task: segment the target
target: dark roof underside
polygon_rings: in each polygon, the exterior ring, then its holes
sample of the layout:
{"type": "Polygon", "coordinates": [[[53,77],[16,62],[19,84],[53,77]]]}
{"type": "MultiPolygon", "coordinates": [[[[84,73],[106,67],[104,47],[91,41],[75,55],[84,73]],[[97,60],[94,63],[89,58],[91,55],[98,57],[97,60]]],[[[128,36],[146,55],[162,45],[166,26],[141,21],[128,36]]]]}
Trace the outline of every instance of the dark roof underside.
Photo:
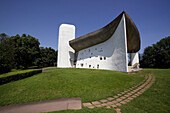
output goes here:
{"type": "Polygon", "coordinates": [[[69,41],[70,46],[77,52],[81,50],[95,45],[100,43],[104,42],[110,38],[116,30],[118,26],[123,15],[123,14],[125,15],[126,25],[127,41],[127,47],[128,53],[134,53],[139,51],[140,49],[140,37],[139,32],[136,26],[132,20],[127,14],[127,13],[123,11],[119,16],[107,25],[104,27],[100,29],[95,31],[82,36],[73,40],[69,41]]]}

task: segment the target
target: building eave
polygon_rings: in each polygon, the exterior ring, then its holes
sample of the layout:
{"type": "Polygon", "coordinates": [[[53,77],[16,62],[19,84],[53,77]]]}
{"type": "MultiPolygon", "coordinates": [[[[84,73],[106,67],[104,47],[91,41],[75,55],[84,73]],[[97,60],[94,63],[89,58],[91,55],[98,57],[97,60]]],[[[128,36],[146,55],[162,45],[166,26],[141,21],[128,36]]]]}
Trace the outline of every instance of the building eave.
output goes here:
{"type": "Polygon", "coordinates": [[[136,26],[132,20],[127,14],[127,13],[123,11],[120,15],[107,25],[104,27],[100,29],[95,31],[82,36],[73,40],[69,41],[70,46],[77,52],[81,50],[95,45],[106,41],[107,40],[113,35],[116,30],[123,15],[124,13],[126,22],[127,44],[127,49],[128,53],[134,53],[140,50],[140,37],[139,32],[136,26]]]}

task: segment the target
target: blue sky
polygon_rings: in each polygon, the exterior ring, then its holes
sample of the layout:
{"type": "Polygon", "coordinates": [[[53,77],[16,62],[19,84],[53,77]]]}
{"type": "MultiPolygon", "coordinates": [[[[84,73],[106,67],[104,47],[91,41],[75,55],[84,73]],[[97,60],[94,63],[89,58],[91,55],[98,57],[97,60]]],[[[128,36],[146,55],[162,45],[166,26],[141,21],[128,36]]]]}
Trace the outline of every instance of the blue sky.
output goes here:
{"type": "Polygon", "coordinates": [[[76,38],[103,27],[117,17],[122,11],[126,11],[126,12],[132,19],[135,23],[140,33],[141,39],[141,50],[138,52],[142,53],[145,47],[155,43],[161,39],[165,37],[170,36],[170,0],[0,0],[0,33],[5,33],[10,36],[13,36],[17,34],[21,34],[25,33],[38,38],[41,44],[40,46],[47,47],[53,47],[56,51],[58,44],[57,46],[58,36],[58,29],[61,23],[74,24],[76,27],[76,38]]]}

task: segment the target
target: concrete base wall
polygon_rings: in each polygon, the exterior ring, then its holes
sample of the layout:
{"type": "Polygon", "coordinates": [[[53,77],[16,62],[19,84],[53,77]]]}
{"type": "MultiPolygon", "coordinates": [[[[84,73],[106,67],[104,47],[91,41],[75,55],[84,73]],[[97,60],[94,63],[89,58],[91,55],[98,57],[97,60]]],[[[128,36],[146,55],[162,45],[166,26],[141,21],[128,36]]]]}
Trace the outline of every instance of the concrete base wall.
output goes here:
{"type": "Polygon", "coordinates": [[[58,54],[57,67],[67,68],[72,67],[73,67],[74,56],[75,50],[70,47],[69,42],[70,40],[75,39],[75,27],[76,26],[67,24],[63,24],[59,27],[59,31],[58,46],[58,54]]]}
{"type": "Polygon", "coordinates": [[[76,68],[89,68],[100,69],[113,70],[117,71],[128,72],[128,64],[127,49],[126,26],[124,14],[115,32],[112,36],[111,38],[104,42],[93,46],[79,51],[76,66],[76,68]]]}
{"type": "Polygon", "coordinates": [[[131,59],[131,64],[132,66],[137,63],[139,63],[139,54],[137,53],[130,53],[131,57],[130,55],[131,59]]]}

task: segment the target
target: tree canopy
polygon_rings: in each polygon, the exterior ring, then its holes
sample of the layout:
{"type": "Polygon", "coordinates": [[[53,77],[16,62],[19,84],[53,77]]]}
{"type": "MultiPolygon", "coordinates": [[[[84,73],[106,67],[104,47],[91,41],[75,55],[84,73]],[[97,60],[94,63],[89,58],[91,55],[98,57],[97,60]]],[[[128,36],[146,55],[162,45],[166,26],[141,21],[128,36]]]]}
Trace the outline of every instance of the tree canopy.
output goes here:
{"type": "Polygon", "coordinates": [[[12,43],[13,42],[10,42],[9,38],[5,33],[1,33],[3,34],[0,34],[0,73],[4,73],[10,71],[12,67],[14,62],[13,61],[14,49],[12,43]]]}
{"type": "Polygon", "coordinates": [[[145,49],[143,54],[142,57],[141,62],[140,60],[141,67],[154,68],[170,68],[170,36],[169,36],[167,37],[166,37],[162,39],[158,42],[155,44],[153,44],[153,45],[146,48],[145,49]]]}
{"type": "Polygon", "coordinates": [[[5,72],[10,71],[11,68],[24,69],[25,69],[31,66],[45,67],[46,66],[53,66],[57,59],[56,51],[50,47],[51,48],[47,48],[39,47],[40,43],[37,39],[29,35],[23,34],[22,36],[18,35],[9,37],[4,33],[3,33],[1,34],[0,35],[0,63],[1,73],[5,72]]]}
{"type": "Polygon", "coordinates": [[[15,66],[18,68],[28,68],[28,67],[33,65],[33,63],[38,56],[40,52],[40,48],[39,47],[40,43],[39,43],[38,39],[35,38],[29,35],[23,34],[21,37],[18,35],[10,37],[11,42],[13,42],[14,50],[14,58],[15,66]]]}

